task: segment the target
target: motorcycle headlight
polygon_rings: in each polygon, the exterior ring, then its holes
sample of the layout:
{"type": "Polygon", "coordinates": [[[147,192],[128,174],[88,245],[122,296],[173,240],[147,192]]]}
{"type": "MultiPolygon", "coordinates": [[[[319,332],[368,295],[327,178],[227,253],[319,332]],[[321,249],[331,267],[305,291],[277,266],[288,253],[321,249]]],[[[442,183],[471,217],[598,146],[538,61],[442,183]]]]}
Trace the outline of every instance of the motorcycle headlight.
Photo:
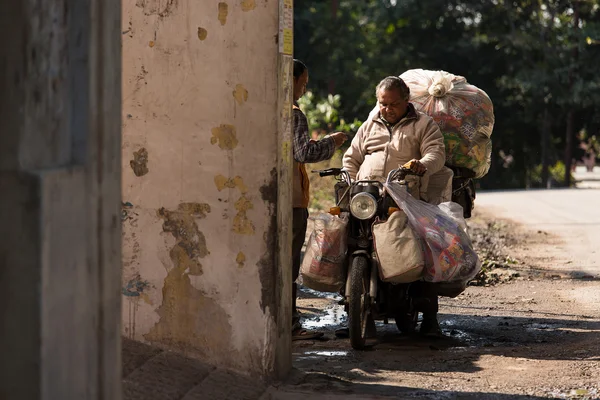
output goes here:
{"type": "Polygon", "coordinates": [[[351,200],[350,203],[350,210],[353,216],[357,218],[362,220],[366,220],[371,218],[376,215],[377,209],[377,202],[374,196],[369,193],[364,192],[356,194],[351,200]]]}

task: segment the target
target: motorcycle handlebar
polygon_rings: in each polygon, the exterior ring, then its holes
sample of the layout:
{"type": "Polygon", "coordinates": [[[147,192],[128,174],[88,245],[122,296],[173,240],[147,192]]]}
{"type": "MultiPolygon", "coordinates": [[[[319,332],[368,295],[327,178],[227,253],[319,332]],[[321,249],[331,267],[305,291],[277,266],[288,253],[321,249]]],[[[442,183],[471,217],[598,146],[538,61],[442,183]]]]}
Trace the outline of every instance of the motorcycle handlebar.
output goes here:
{"type": "MultiPolygon", "coordinates": [[[[390,182],[396,180],[403,180],[406,176],[411,175],[422,177],[426,171],[422,173],[417,173],[408,168],[402,166],[397,169],[392,170],[388,175],[387,182],[390,182]]],[[[346,171],[341,168],[330,168],[323,170],[312,170],[311,173],[318,173],[320,177],[332,176],[336,176],[340,175],[344,173],[347,175],[347,179],[349,179],[349,176],[346,171]]]]}
{"type": "Polygon", "coordinates": [[[402,167],[402,166],[397,169],[392,170],[388,175],[387,182],[391,182],[395,180],[403,180],[406,176],[410,175],[414,175],[420,177],[424,176],[424,175],[427,171],[422,172],[424,173],[417,173],[412,170],[413,169],[402,167]]]}
{"type": "Polygon", "coordinates": [[[310,172],[315,173],[319,173],[319,176],[322,177],[329,176],[338,175],[341,173],[342,169],[340,168],[328,168],[330,169],[320,170],[314,170],[310,172]]]}

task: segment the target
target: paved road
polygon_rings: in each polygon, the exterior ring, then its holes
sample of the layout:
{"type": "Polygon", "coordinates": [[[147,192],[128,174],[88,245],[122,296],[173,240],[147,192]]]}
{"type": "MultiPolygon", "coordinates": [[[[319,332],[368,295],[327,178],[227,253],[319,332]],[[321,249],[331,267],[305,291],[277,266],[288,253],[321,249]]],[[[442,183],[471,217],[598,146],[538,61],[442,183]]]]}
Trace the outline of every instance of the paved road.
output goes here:
{"type": "Polygon", "coordinates": [[[600,276],[600,204],[600,189],[561,189],[557,190],[540,190],[478,193],[476,201],[476,207],[489,211],[502,218],[508,218],[521,223],[533,230],[551,233],[560,237],[562,242],[550,247],[548,255],[559,256],[558,260],[547,267],[581,272],[600,276]]]}

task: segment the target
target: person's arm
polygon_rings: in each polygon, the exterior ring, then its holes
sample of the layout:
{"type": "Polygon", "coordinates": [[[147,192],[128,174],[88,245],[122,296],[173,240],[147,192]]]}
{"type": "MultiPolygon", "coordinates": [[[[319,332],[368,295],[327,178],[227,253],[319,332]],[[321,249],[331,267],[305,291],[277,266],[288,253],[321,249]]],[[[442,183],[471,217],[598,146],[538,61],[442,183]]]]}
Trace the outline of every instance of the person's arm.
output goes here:
{"type": "Polygon", "coordinates": [[[429,175],[436,173],[444,166],[446,157],[445,152],[445,148],[443,136],[438,125],[431,118],[421,136],[420,145],[420,152],[423,157],[419,160],[427,169],[428,176],[429,175]]]}
{"type": "Polygon", "coordinates": [[[293,149],[293,156],[296,161],[302,163],[314,163],[330,159],[334,154],[336,147],[335,141],[333,137],[326,137],[318,141],[310,140],[308,134],[308,123],[305,115],[299,109],[294,109],[294,126],[293,149]]]}
{"type": "Polygon", "coordinates": [[[355,180],[360,167],[364,161],[365,156],[364,143],[364,130],[366,123],[360,127],[352,141],[350,146],[345,153],[342,161],[344,169],[349,173],[352,180],[355,180]]]}

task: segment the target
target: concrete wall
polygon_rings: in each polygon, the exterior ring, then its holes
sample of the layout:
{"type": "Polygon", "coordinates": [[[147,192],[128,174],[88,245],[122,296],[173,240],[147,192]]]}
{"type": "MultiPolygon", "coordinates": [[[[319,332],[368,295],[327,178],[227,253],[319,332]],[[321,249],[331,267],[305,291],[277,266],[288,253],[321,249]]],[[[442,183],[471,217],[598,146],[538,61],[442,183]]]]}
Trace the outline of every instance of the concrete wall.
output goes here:
{"type": "Polygon", "coordinates": [[[286,133],[282,134],[281,109],[288,110],[290,92],[277,82],[289,83],[290,59],[277,54],[279,3],[274,0],[229,0],[221,1],[165,0],[124,0],[123,5],[123,135],[122,156],[123,178],[123,334],[127,337],[147,342],[202,359],[209,363],[259,376],[272,376],[289,368],[289,321],[284,329],[289,303],[289,238],[287,226],[289,218],[289,176],[277,166],[289,164],[289,113],[283,113],[286,133]]]}
{"type": "Polygon", "coordinates": [[[0,399],[38,400],[75,399],[94,399],[117,400],[121,398],[120,339],[120,269],[121,252],[119,215],[120,211],[120,108],[121,104],[120,57],[120,15],[119,0],[48,0],[43,2],[23,1],[0,1],[0,36],[10,39],[0,47],[0,239],[0,399]]]}

